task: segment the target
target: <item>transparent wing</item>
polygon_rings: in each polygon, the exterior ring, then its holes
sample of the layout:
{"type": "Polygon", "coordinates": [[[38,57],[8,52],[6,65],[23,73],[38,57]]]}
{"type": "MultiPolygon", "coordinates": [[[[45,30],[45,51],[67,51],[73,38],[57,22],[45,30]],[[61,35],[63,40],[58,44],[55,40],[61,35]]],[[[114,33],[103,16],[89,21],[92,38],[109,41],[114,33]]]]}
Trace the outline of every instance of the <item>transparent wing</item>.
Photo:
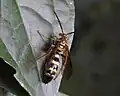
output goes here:
{"type": "Polygon", "coordinates": [[[67,45],[66,53],[64,54],[66,54],[65,57],[66,61],[64,65],[66,65],[64,67],[66,68],[63,68],[64,70],[63,78],[67,79],[68,81],[72,75],[72,64],[70,54],[68,47],[67,45]]]}

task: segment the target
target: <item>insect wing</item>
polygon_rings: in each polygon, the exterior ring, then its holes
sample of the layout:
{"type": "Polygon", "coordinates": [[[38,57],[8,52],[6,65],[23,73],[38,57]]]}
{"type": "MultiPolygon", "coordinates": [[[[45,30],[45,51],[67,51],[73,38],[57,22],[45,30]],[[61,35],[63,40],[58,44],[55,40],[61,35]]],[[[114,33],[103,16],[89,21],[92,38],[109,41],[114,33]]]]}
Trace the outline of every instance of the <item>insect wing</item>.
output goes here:
{"type": "Polygon", "coordinates": [[[63,77],[64,78],[68,80],[69,80],[72,75],[72,64],[70,54],[68,47],[67,46],[66,55],[66,61],[67,59],[65,66],[63,77]]]}

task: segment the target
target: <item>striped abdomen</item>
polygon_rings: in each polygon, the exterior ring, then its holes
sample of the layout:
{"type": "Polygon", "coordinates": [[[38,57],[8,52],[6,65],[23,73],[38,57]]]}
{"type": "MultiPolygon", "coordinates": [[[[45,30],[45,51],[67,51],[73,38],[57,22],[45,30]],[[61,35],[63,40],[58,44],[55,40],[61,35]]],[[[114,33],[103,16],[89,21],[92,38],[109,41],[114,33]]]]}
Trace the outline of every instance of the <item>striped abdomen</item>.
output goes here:
{"type": "Polygon", "coordinates": [[[58,70],[58,68],[60,64],[59,60],[60,62],[60,55],[59,54],[55,54],[52,60],[47,64],[47,68],[45,74],[46,75],[51,77],[54,78],[58,70]]]}
{"type": "Polygon", "coordinates": [[[47,84],[49,82],[57,76],[59,74],[57,74],[60,68],[61,64],[60,63],[60,58],[61,60],[60,56],[62,56],[64,51],[65,51],[65,47],[66,45],[64,41],[63,41],[59,43],[58,44],[58,45],[55,50],[56,50],[55,53],[53,52],[55,54],[51,54],[51,58],[49,55],[50,60],[47,62],[45,63],[47,63],[45,67],[44,74],[44,78],[45,82],[44,83],[46,82],[47,84]]]}

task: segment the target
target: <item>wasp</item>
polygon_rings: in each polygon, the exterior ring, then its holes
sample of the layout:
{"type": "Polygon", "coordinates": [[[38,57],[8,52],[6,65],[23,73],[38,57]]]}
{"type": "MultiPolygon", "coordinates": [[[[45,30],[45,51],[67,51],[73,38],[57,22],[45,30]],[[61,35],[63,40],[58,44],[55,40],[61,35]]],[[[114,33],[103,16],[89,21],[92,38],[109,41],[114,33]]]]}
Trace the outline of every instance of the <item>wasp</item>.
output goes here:
{"type": "MultiPolygon", "coordinates": [[[[42,71],[43,69],[42,74],[42,79],[43,83],[47,84],[48,83],[54,79],[55,80],[62,71],[62,75],[64,71],[65,72],[64,75],[66,72],[66,76],[68,80],[71,76],[72,74],[72,65],[70,56],[69,47],[68,49],[67,35],[74,33],[75,32],[72,32],[65,34],[62,27],[61,23],[55,11],[54,12],[54,13],[58,21],[62,32],[58,34],[60,35],[57,37],[58,36],[53,36],[57,38],[51,39],[52,41],[52,43],[50,47],[47,51],[46,54],[45,53],[42,57],[46,55],[44,65],[43,63],[42,71]],[[62,62],[60,62],[61,60],[62,62]],[[60,64],[62,63],[62,65],[60,64]]],[[[41,36],[40,32],[38,31],[37,31],[39,34],[41,36]]]]}

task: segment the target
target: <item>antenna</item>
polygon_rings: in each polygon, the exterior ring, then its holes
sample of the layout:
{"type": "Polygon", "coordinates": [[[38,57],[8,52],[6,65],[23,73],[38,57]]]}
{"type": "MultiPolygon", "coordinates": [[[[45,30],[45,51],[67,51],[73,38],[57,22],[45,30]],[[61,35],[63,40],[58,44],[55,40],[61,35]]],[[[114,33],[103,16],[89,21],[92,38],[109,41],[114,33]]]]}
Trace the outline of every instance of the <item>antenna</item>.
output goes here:
{"type": "Polygon", "coordinates": [[[55,11],[54,12],[54,13],[57,19],[61,29],[62,33],[64,33],[63,30],[60,20],[57,15],[55,11]]]}
{"type": "Polygon", "coordinates": [[[71,32],[64,35],[69,35],[74,33],[76,32],[71,32]]]}

